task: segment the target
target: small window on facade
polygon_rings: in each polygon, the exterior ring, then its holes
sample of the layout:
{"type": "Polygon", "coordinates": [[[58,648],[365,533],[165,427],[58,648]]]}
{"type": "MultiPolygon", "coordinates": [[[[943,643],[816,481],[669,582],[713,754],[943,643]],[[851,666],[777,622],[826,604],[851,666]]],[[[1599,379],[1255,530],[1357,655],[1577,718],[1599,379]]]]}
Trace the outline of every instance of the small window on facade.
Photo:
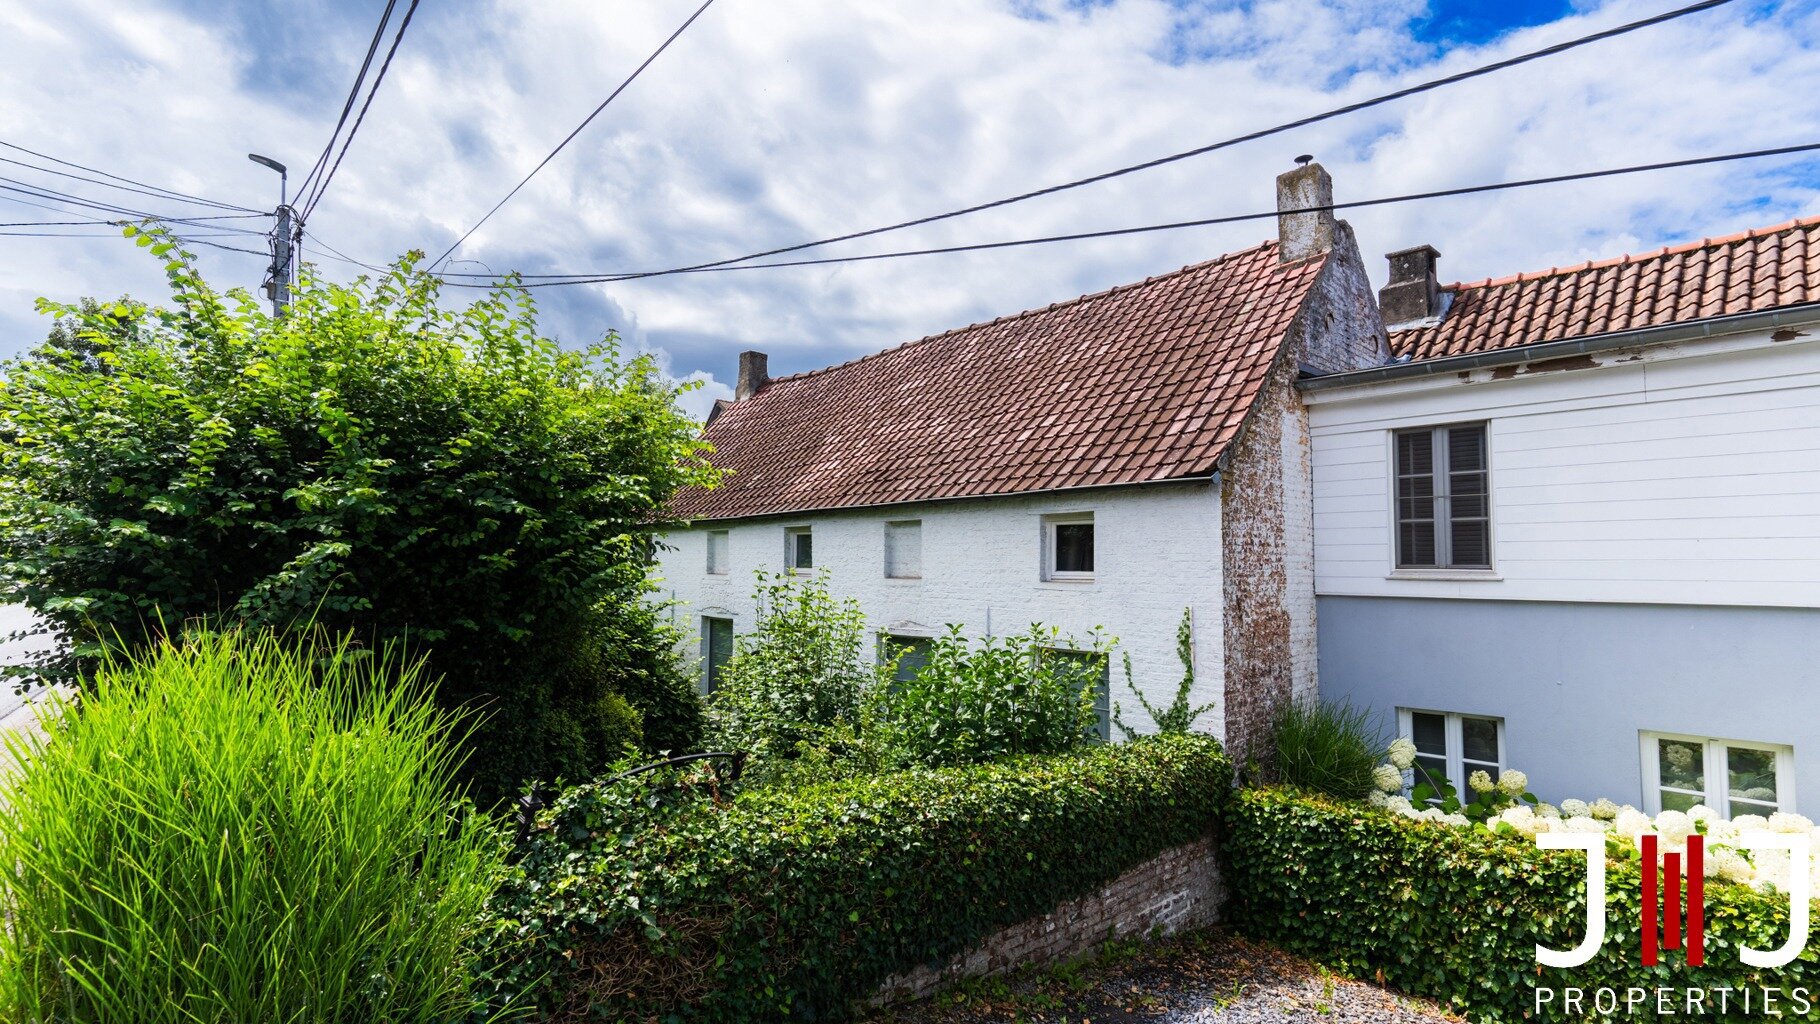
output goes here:
{"type": "Polygon", "coordinates": [[[1490,569],[1491,559],[1487,441],[1485,424],[1466,424],[1397,432],[1396,436],[1396,524],[1397,566],[1401,568],[1437,568],[1490,569]]]}
{"type": "Polygon", "coordinates": [[[1078,680],[1078,684],[1082,690],[1092,689],[1095,713],[1094,739],[1100,743],[1110,742],[1112,734],[1109,675],[1109,660],[1105,654],[1092,652],[1053,649],[1045,652],[1044,657],[1078,680]]]}
{"type": "Polygon", "coordinates": [[[1502,773],[1504,762],[1503,720],[1488,717],[1429,711],[1399,710],[1401,734],[1415,743],[1417,755],[1413,776],[1415,786],[1429,781],[1438,790],[1442,783],[1450,784],[1463,801],[1473,799],[1467,781],[1474,771],[1484,771],[1495,780],[1502,773]]]}
{"type": "Polygon", "coordinates": [[[810,527],[799,527],[786,530],[786,566],[790,572],[805,572],[813,569],[814,563],[813,559],[812,532],[810,527]]]}
{"type": "Polygon", "coordinates": [[[729,573],[730,532],[722,530],[708,532],[706,540],[706,573],[716,575],[723,575],[729,573]]]}
{"type": "Polygon", "coordinates": [[[928,637],[886,634],[879,637],[879,659],[882,664],[896,658],[893,674],[893,683],[900,684],[915,679],[927,666],[934,641],[928,637]]]}
{"type": "Polygon", "coordinates": [[[713,693],[718,686],[725,669],[733,654],[734,642],[733,620],[727,618],[704,616],[701,621],[702,668],[701,693],[705,696],[713,693]]]}
{"type": "Polygon", "coordinates": [[[1095,543],[1094,522],[1092,513],[1045,517],[1044,525],[1045,578],[1053,580],[1092,580],[1095,570],[1095,543]]]}
{"type": "Polygon", "coordinates": [[[1786,746],[1675,735],[1644,733],[1643,738],[1643,771],[1646,809],[1654,814],[1667,809],[1683,811],[1703,803],[1725,819],[1747,814],[1766,816],[1781,811],[1793,812],[1793,749],[1786,746]]]}
{"type": "Polygon", "coordinates": [[[885,523],[885,575],[890,578],[905,579],[918,579],[922,578],[921,525],[920,519],[885,523]]]}

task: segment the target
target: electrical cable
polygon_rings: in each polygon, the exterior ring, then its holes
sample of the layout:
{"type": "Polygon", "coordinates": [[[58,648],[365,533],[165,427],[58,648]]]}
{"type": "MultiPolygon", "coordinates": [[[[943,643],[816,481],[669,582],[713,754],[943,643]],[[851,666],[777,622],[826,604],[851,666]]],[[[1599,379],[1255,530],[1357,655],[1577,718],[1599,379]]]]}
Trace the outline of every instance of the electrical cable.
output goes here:
{"type": "Polygon", "coordinates": [[[0,146],[59,164],[96,174],[118,181],[156,191],[168,198],[241,211],[251,215],[264,215],[250,208],[209,199],[165,188],[59,158],[0,139],[0,146]]]}
{"type": "Polygon", "coordinates": [[[300,223],[308,219],[326,191],[347,152],[348,148],[361,126],[375,96],[381,85],[418,6],[420,0],[412,0],[402,20],[357,116],[342,143],[341,148],[328,172],[318,184],[298,218],[300,223]]]}
{"type": "Polygon", "coordinates": [[[655,61],[659,56],[711,6],[714,0],[706,0],[573,130],[516,185],[484,215],[428,266],[431,271],[441,264],[548,164],[655,61]]]}
{"type": "Polygon", "coordinates": [[[315,179],[322,171],[326,165],[342,129],[345,125],[360,91],[396,4],[396,0],[388,0],[380,21],[375,29],[362,63],[342,109],[335,127],[323,150],[308,173],[298,186],[297,194],[302,195],[309,191],[315,179]]]}

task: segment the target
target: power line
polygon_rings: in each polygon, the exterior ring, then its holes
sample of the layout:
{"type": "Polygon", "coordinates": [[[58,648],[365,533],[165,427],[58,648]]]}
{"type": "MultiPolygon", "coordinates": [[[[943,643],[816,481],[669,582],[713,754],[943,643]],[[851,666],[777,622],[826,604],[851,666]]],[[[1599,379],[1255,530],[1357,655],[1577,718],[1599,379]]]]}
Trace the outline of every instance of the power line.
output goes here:
{"type": "Polygon", "coordinates": [[[388,0],[379,23],[375,29],[362,63],[342,109],[335,127],[322,152],[299,186],[297,194],[302,195],[309,191],[315,178],[322,173],[342,129],[345,125],[360,91],[396,4],[396,0],[388,0]]]}
{"type": "MultiPolygon", "coordinates": [[[[555,287],[578,284],[622,282],[685,273],[721,272],[864,262],[919,256],[970,252],[1122,236],[1271,219],[1287,214],[1356,209],[1438,198],[1453,197],[1655,171],[1820,151],[1820,142],[1808,144],[1607,169],[1429,191],[1282,211],[1278,210],[1019,239],[837,257],[679,269],[596,278],[535,281],[515,285],[524,288],[555,287]]],[[[455,287],[492,288],[491,283],[447,282],[455,287]]]]}
{"type": "Polygon", "coordinates": [[[379,89],[418,6],[420,0],[412,0],[409,5],[358,115],[342,143],[341,148],[328,172],[317,185],[299,217],[299,221],[306,221],[322,198],[347,152],[348,148],[361,126],[374,97],[379,89]]]}
{"type": "MultiPolygon", "coordinates": [[[[198,217],[178,217],[161,215],[141,210],[98,201],[8,177],[0,176],[0,182],[8,182],[12,184],[0,184],[0,191],[16,193],[63,204],[136,218],[187,224],[208,221],[268,216],[264,214],[215,215],[198,217]]],[[[0,197],[25,205],[67,214],[71,211],[8,196],[0,197]]],[[[225,230],[248,234],[263,234],[257,231],[221,225],[225,230]]]]}
{"type": "Polygon", "coordinates": [[[496,204],[434,261],[428,265],[432,271],[445,260],[549,163],[628,87],[685,31],[710,7],[715,0],[705,0],[686,20],[535,167],[496,204]]]}
{"type": "MultiPolygon", "coordinates": [[[[1732,0],[1705,0],[1690,5],[1453,74],[1448,75],[1284,123],[1135,164],[987,202],[901,222],[694,265],[674,268],[667,273],[700,271],[893,232],[944,221],[1090,185],[1276,135],[1504,70],[1724,5],[1732,0]]],[[[525,275],[526,279],[552,279],[556,278],[621,279],[626,275],[593,274],[525,275]]],[[[484,276],[448,274],[443,276],[484,276]]]]}
{"type": "MultiPolygon", "coordinates": [[[[109,179],[152,190],[167,198],[240,211],[257,215],[251,208],[209,199],[165,188],[59,158],[12,143],[0,140],[1,146],[61,165],[101,175],[109,179]]],[[[34,168],[52,173],[62,173],[43,168],[34,168]]],[[[13,163],[21,162],[8,160],[13,163]]]]}

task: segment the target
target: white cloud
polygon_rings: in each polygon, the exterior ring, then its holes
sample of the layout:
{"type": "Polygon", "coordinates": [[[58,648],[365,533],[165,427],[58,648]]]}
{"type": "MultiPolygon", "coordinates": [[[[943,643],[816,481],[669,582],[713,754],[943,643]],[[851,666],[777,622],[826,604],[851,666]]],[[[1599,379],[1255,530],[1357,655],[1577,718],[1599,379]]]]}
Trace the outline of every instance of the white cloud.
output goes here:
{"type": "MultiPolygon", "coordinates": [[[[644,269],[712,259],[966,205],[1215,140],[1665,9],[1666,2],[1618,2],[1445,55],[1415,35],[1420,3],[1264,2],[1252,4],[948,0],[867,5],[818,0],[721,0],[573,144],[462,248],[461,255],[526,272],[644,269]]],[[[1820,139],[1820,109],[1798,98],[1820,94],[1820,13],[1742,3],[1310,129],[1003,210],[814,252],[818,255],[949,244],[1269,209],[1273,177],[1302,151],[1320,156],[1344,200],[1820,139]]],[[[425,4],[311,231],[369,261],[418,246],[437,253],[497,199],[695,7],[692,0],[630,5],[564,0],[528,5],[499,2],[460,10],[425,4]]],[[[270,174],[244,161],[251,149],[306,167],[326,136],[372,16],[366,7],[316,12],[347,23],[325,41],[346,59],[289,92],[273,92],[244,32],[164,4],[74,0],[53,8],[0,0],[0,18],[15,27],[0,44],[0,137],[139,178],[254,205],[270,203],[270,174]]],[[[1139,278],[1261,241],[1273,228],[1266,222],[1095,242],[822,268],[704,274],[540,293],[552,332],[580,341],[616,327],[635,345],[662,351],[676,372],[713,382],[690,398],[706,410],[743,347],[765,348],[777,373],[823,365],[925,334],[1139,278]]],[[[1351,216],[1369,256],[1426,241],[1443,250],[1446,277],[1473,278],[1544,267],[1820,212],[1813,162],[1803,177],[1765,164],[1691,170],[1359,211],[1351,216]]],[[[15,350],[43,333],[29,306],[33,295],[158,294],[156,267],[121,244],[0,237],[9,271],[0,281],[0,327],[15,350]]],[[[258,283],[254,257],[207,255],[215,278],[258,283]]]]}

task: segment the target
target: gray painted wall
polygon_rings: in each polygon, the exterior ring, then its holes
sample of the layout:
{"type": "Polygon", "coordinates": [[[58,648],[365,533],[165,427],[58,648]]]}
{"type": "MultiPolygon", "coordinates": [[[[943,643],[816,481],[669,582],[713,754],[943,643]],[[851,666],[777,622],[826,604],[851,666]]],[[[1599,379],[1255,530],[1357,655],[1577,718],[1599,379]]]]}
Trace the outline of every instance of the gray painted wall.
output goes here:
{"type": "Polygon", "coordinates": [[[1642,806],[1639,732],[1648,731],[1793,745],[1797,811],[1820,818],[1820,609],[1767,608],[1321,596],[1317,608],[1320,684],[1323,697],[1344,698],[1383,713],[1387,730],[1394,733],[1398,706],[1500,717],[1506,722],[1506,764],[1528,773],[1533,791],[1544,800],[1605,797],[1642,806]]]}

